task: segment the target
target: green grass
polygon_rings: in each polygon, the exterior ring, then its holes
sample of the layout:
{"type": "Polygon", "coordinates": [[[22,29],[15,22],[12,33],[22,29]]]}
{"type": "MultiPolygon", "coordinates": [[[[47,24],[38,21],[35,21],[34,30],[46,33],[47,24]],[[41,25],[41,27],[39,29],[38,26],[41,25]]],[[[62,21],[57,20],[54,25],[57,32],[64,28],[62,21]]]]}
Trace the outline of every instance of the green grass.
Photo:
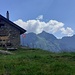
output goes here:
{"type": "Polygon", "coordinates": [[[25,50],[27,49],[22,49],[20,48],[19,50],[13,51],[12,50],[13,54],[14,55],[4,55],[0,54],[0,75],[75,75],[75,53],[65,53],[67,52],[59,53],[52,53],[50,52],[37,49],[33,49],[27,50],[29,49],[25,50]]]}

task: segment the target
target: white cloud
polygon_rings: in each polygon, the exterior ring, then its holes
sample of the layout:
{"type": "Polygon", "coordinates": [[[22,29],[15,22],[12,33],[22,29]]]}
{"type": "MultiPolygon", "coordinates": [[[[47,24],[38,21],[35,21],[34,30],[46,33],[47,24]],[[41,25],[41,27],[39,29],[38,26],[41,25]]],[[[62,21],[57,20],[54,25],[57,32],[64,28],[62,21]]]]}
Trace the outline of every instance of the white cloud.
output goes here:
{"type": "Polygon", "coordinates": [[[51,21],[47,22],[47,27],[46,25],[45,30],[49,32],[54,33],[58,32],[64,25],[64,23],[56,21],[57,20],[49,20],[51,21]]]}
{"type": "Polygon", "coordinates": [[[42,20],[43,19],[43,15],[41,15],[36,18],[38,20],[42,20]]]}
{"type": "Polygon", "coordinates": [[[33,32],[37,34],[43,32],[41,31],[45,31],[49,33],[54,33],[52,34],[60,32],[61,33],[64,35],[71,36],[74,34],[74,30],[71,30],[73,29],[69,27],[65,28],[64,27],[64,23],[56,21],[57,20],[51,20],[48,22],[47,23],[43,21],[37,20],[29,20],[25,22],[22,20],[20,19],[14,22],[15,23],[21,27],[27,30],[28,34],[29,32],[33,32]]]}
{"type": "Polygon", "coordinates": [[[74,30],[71,29],[73,28],[68,27],[65,29],[66,28],[61,28],[62,34],[64,34],[68,36],[72,36],[74,34],[74,30]]]}

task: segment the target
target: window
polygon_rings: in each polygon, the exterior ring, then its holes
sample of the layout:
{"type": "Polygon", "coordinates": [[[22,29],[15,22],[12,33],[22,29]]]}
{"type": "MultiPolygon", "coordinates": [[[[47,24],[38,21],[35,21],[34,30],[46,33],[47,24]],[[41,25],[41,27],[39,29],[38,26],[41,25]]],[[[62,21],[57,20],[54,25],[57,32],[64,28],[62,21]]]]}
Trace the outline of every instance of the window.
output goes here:
{"type": "Polygon", "coordinates": [[[1,17],[0,19],[0,23],[2,21],[1,17]]]}
{"type": "Polygon", "coordinates": [[[4,26],[4,24],[0,24],[0,28],[3,28],[4,26]]]}

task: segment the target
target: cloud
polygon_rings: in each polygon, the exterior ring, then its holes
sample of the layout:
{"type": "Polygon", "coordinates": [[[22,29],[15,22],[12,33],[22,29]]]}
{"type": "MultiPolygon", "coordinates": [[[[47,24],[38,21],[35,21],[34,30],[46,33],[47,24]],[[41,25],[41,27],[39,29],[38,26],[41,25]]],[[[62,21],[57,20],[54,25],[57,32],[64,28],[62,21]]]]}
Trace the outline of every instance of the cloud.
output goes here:
{"type": "Polygon", "coordinates": [[[57,20],[50,20],[50,21],[45,24],[47,24],[45,28],[44,29],[48,32],[55,33],[59,31],[64,25],[64,23],[56,21],[57,20]]]}
{"type": "Polygon", "coordinates": [[[57,20],[51,20],[48,22],[41,21],[37,19],[38,20],[29,20],[25,22],[21,19],[18,20],[13,23],[15,23],[21,27],[27,30],[28,34],[29,32],[33,32],[37,34],[43,32],[41,31],[45,31],[49,33],[53,33],[54,34],[59,32],[64,35],[68,36],[72,36],[74,34],[74,30],[73,29],[69,27],[65,28],[64,25],[64,23],[56,21],[57,20]]]}
{"type": "Polygon", "coordinates": [[[38,20],[42,20],[43,19],[43,15],[41,15],[36,18],[38,20]]]}
{"type": "Polygon", "coordinates": [[[74,34],[74,30],[71,29],[73,28],[68,27],[66,28],[61,28],[62,34],[64,34],[68,36],[72,36],[74,34]]]}

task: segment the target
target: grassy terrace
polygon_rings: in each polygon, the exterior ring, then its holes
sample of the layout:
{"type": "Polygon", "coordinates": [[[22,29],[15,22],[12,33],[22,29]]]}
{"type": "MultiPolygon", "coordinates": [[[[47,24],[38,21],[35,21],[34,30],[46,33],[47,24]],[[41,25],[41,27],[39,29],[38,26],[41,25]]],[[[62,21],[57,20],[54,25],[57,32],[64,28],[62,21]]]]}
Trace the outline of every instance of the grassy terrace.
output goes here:
{"type": "Polygon", "coordinates": [[[37,49],[32,49],[28,50],[24,49],[18,49],[20,50],[13,51],[13,55],[4,55],[0,54],[0,75],[75,75],[75,53],[52,53],[50,52],[37,49]]]}

